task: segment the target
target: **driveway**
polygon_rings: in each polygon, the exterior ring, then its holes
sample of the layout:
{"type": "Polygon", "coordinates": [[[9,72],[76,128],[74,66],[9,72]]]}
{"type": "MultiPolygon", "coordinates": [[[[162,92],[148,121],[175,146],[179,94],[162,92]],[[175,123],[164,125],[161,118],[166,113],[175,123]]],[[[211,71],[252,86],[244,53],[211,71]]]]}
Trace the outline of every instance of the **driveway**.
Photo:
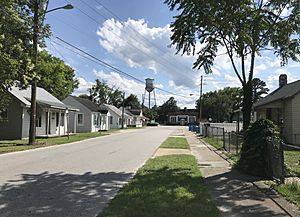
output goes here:
{"type": "Polygon", "coordinates": [[[156,127],[126,132],[70,144],[39,149],[22,152],[5,154],[0,156],[0,217],[34,216],[53,217],[64,217],[68,216],[73,217],[96,216],[121,187],[147,159],[151,157],[160,144],[167,138],[170,133],[177,129],[176,127],[156,127]]]}

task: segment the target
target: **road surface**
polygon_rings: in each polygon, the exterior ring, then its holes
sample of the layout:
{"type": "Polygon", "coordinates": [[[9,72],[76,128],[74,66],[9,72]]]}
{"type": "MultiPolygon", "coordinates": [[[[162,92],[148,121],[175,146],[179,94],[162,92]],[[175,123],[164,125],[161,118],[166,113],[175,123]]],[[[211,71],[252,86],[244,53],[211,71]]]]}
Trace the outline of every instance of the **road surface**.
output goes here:
{"type": "Polygon", "coordinates": [[[96,216],[116,193],[119,188],[123,185],[146,160],[152,156],[158,147],[177,127],[156,127],[137,130],[135,130],[60,146],[50,147],[22,152],[0,155],[0,217],[17,217],[21,216],[40,217],[64,217],[68,216],[73,217],[86,217],[96,216]]]}

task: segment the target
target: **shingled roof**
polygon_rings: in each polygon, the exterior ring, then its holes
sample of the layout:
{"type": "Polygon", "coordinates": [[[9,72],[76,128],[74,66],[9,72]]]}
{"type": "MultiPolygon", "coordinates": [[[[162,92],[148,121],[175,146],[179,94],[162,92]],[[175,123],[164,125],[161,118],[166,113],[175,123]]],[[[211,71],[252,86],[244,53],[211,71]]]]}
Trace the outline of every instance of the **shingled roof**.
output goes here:
{"type": "Polygon", "coordinates": [[[75,96],[70,96],[86,107],[93,112],[100,112],[103,108],[102,109],[96,104],[88,99],[83,98],[75,96]]]}
{"type": "Polygon", "coordinates": [[[283,100],[291,97],[295,95],[300,92],[300,80],[293,82],[280,87],[271,93],[254,104],[254,107],[259,107],[272,102],[279,100],[283,100]]]}

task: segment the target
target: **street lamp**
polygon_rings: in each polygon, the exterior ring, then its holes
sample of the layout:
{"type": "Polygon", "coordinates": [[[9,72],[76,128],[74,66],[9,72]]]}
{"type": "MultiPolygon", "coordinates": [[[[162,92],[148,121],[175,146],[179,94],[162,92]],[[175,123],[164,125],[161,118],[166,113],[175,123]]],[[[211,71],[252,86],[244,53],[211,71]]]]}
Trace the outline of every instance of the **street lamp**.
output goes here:
{"type": "MultiPolygon", "coordinates": [[[[37,83],[36,78],[33,78],[33,81],[31,87],[31,108],[30,119],[29,140],[29,145],[33,145],[35,141],[36,133],[36,101],[37,87],[37,83]]],[[[33,62],[35,67],[35,71],[37,72],[37,68],[38,48],[39,27],[40,16],[39,18],[39,1],[35,0],[34,5],[34,15],[33,19],[34,23],[33,40],[33,51],[34,57],[33,62]]],[[[67,5],[60,7],[55,8],[44,12],[43,15],[50,12],[61,9],[73,9],[73,7],[71,4],[67,4],[67,5]]],[[[48,4],[48,0],[46,4],[47,6],[48,4]]],[[[44,20],[44,15],[43,18],[44,20]]]]}

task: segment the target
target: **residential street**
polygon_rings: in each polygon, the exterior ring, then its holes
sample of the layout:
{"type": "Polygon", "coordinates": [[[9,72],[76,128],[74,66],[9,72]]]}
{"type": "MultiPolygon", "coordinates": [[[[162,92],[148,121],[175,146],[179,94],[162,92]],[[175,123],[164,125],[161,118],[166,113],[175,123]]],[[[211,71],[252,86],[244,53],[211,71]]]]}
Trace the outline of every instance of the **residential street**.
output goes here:
{"type": "Polygon", "coordinates": [[[81,216],[96,216],[107,203],[111,197],[112,198],[123,183],[130,178],[137,169],[154,153],[156,149],[167,137],[173,131],[177,129],[174,127],[156,127],[138,130],[126,131],[122,133],[92,139],[85,141],[64,145],[33,150],[22,152],[6,154],[0,156],[0,216],[5,217],[28,216],[32,217],[37,216],[50,217],[81,216]]]}

